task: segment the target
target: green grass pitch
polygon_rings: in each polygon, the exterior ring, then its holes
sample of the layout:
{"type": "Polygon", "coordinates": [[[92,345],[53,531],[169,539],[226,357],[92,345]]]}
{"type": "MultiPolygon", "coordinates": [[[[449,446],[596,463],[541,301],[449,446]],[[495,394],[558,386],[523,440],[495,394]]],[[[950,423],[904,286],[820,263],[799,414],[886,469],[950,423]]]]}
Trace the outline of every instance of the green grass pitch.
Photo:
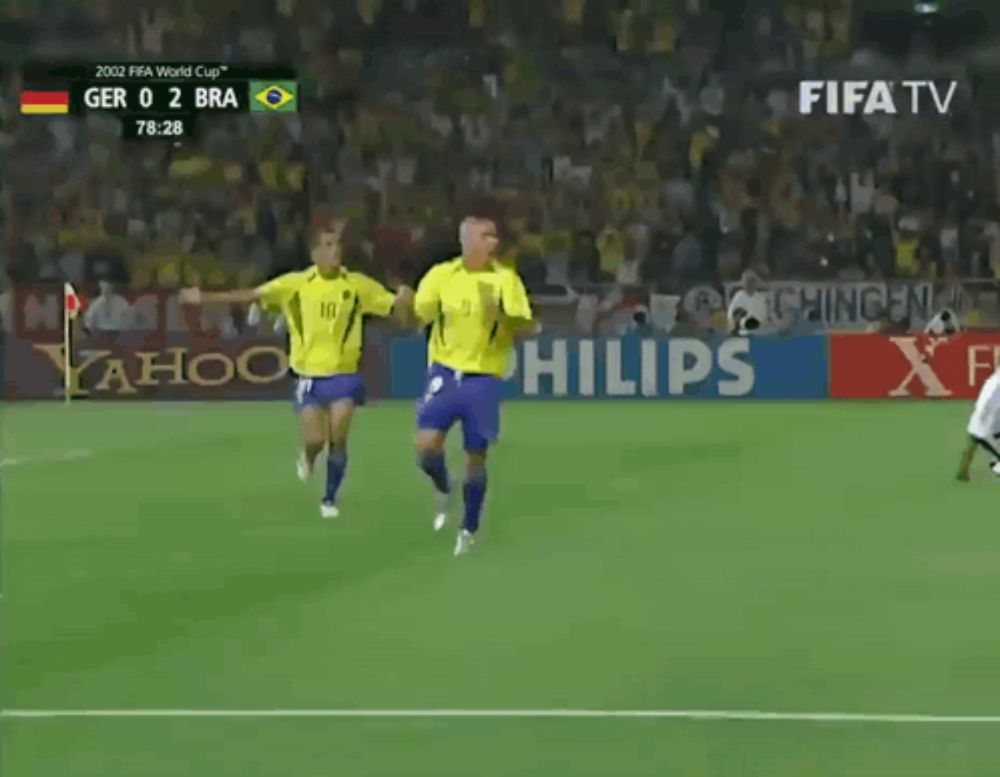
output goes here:
{"type": "MultiPolygon", "coordinates": [[[[2,708],[363,709],[632,709],[1000,715],[1000,489],[979,459],[969,486],[953,480],[969,407],[964,403],[508,403],[501,444],[492,455],[485,527],[472,557],[451,558],[453,533],[434,535],[429,487],[414,465],[410,402],[366,407],[357,419],[339,521],[318,518],[319,480],[305,487],[294,478],[295,416],[282,403],[9,405],[3,409],[2,708]]],[[[0,769],[4,777],[95,777],[593,775],[962,777],[996,774],[1000,768],[1000,724],[606,719],[212,719],[5,719],[0,769]]]]}

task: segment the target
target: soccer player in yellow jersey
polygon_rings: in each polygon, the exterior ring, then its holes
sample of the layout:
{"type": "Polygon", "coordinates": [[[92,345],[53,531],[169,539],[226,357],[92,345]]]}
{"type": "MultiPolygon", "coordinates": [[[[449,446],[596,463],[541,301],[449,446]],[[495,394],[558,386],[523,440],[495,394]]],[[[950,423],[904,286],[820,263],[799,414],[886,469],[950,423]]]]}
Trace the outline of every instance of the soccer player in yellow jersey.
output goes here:
{"type": "Polygon", "coordinates": [[[365,387],[358,370],[363,340],[363,317],[367,315],[387,316],[393,313],[402,324],[408,322],[413,291],[404,285],[394,294],[374,280],[360,273],[349,271],[341,264],[343,221],[331,228],[324,227],[316,235],[311,255],[314,266],[306,270],[284,274],[254,289],[212,293],[186,288],[180,295],[184,304],[226,303],[257,304],[266,309],[281,311],[287,320],[290,339],[289,365],[296,375],[295,407],[299,415],[303,447],[297,466],[300,479],[308,480],[320,451],[327,447],[327,482],[320,510],[322,518],[338,518],[337,495],[346,470],[348,434],[355,409],[364,403],[365,387]]]}
{"type": "Polygon", "coordinates": [[[525,287],[516,272],[495,260],[498,241],[497,225],[492,219],[469,216],[460,226],[461,256],[433,266],[418,285],[414,300],[414,312],[419,321],[430,326],[429,360],[424,393],[417,407],[417,448],[420,467],[430,477],[438,496],[438,510],[434,524],[435,531],[444,527],[450,510],[452,486],[445,464],[444,441],[454,422],[461,421],[466,455],[466,477],[463,489],[464,514],[455,549],[456,557],[469,551],[479,524],[487,485],[486,456],[489,444],[498,438],[500,390],[516,334],[533,330],[532,313],[525,287]]]}

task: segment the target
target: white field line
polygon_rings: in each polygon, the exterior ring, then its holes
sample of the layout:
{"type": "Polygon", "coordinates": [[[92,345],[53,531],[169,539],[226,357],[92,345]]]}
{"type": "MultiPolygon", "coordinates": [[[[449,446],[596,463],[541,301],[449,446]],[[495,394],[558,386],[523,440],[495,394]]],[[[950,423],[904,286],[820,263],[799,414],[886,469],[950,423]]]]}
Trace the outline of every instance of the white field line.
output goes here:
{"type": "Polygon", "coordinates": [[[73,449],[62,452],[41,454],[35,456],[6,458],[0,459],[0,468],[8,468],[17,466],[60,462],[88,458],[92,456],[93,452],[87,449],[73,449]]]}
{"type": "Polygon", "coordinates": [[[424,718],[563,719],[673,719],[703,721],[751,721],[829,723],[952,724],[1000,724],[1000,715],[961,715],[819,712],[777,712],[754,710],[708,710],[652,709],[647,710],[575,709],[298,709],[291,708],[259,709],[138,709],[13,709],[0,711],[0,719],[169,718],[216,718],[225,719],[254,718],[268,719],[285,718],[343,718],[350,719],[379,718],[412,719],[424,718]]]}

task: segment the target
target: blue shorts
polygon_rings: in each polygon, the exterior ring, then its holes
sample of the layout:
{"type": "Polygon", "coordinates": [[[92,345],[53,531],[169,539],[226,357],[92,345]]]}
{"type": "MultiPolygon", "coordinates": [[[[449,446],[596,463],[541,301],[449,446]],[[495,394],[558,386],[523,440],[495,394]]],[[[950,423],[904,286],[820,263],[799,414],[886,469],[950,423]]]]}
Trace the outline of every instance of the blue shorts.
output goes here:
{"type": "Polygon", "coordinates": [[[356,407],[365,403],[365,386],[360,374],[352,373],[317,378],[299,377],[295,380],[293,400],[297,413],[308,407],[326,408],[332,403],[343,400],[351,400],[356,407]]]}
{"type": "Polygon", "coordinates": [[[454,423],[460,420],[462,424],[464,447],[466,451],[483,451],[499,437],[499,411],[501,380],[493,375],[460,373],[435,362],[427,371],[424,394],[417,404],[417,425],[419,429],[447,432],[454,423]]]}

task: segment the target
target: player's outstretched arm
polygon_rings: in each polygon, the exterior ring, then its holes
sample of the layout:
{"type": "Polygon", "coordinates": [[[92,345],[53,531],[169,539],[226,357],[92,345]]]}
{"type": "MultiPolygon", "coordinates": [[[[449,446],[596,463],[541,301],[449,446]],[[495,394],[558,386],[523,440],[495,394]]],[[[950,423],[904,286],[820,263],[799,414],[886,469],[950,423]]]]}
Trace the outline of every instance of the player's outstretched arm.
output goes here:
{"type": "Polygon", "coordinates": [[[361,305],[363,313],[383,317],[392,317],[400,326],[407,326],[411,320],[413,303],[413,291],[409,286],[402,284],[397,287],[394,293],[381,283],[361,273],[354,273],[352,275],[361,305]]]}
{"type": "Polygon", "coordinates": [[[963,451],[961,456],[959,469],[957,475],[957,480],[964,482],[969,482],[969,470],[975,453],[976,447],[975,441],[970,440],[963,451]]]}
{"type": "Polygon", "coordinates": [[[241,304],[249,304],[258,300],[260,295],[258,289],[245,289],[217,292],[205,292],[196,287],[181,289],[179,296],[181,304],[196,306],[200,305],[218,303],[241,304]]]}
{"type": "Polygon", "coordinates": [[[281,309],[297,290],[305,277],[303,272],[291,272],[278,276],[258,287],[216,292],[206,292],[198,288],[183,289],[180,294],[181,304],[196,305],[217,303],[242,304],[261,303],[265,308],[281,309]]]}

